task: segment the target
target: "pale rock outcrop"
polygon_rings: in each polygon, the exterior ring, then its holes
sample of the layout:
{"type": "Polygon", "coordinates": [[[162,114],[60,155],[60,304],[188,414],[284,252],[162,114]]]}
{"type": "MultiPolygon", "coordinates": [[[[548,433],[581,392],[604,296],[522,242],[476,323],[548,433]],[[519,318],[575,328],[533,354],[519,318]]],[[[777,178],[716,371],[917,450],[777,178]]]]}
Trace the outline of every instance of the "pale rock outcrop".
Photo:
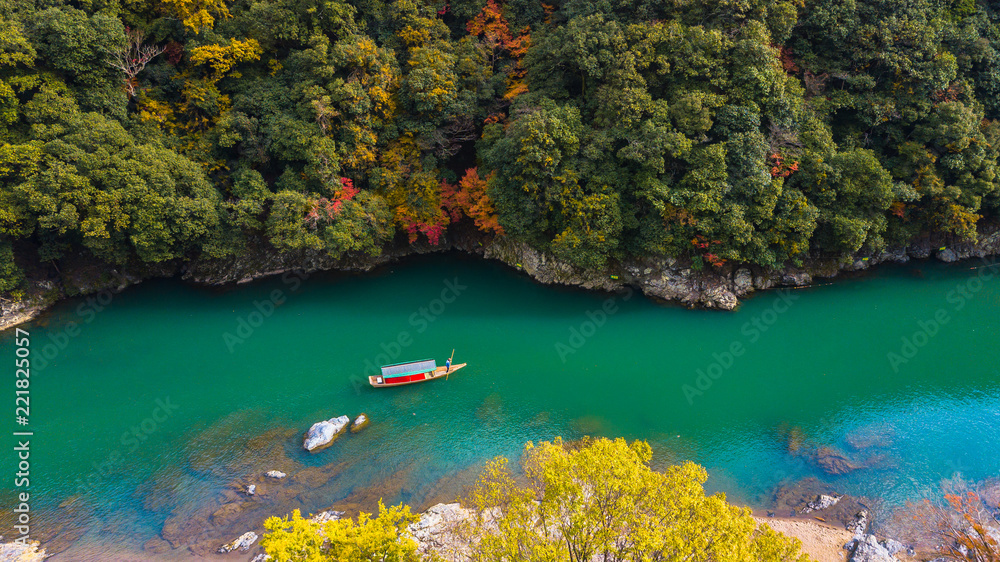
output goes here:
{"type": "Polygon", "coordinates": [[[833,495],[821,494],[814,500],[810,502],[802,509],[801,513],[806,514],[815,511],[819,511],[833,506],[837,504],[841,498],[838,496],[833,495]]]}
{"type": "Polygon", "coordinates": [[[26,543],[11,542],[9,543],[0,543],[0,562],[40,562],[44,560],[46,556],[44,548],[40,548],[40,543],[37,541],[30,541],[26,543]]]}
{"type": "Polygon", "coordinates": [[[270,478],[279,479],[285,478],[287,475],[286,473],[276,470],[272,470],[265,473],[265,476],[270,478]]]}
{"type": "Polygon", "coordinates": [[[743,296],[753,291],[754,287],[754,283],[753,276],[750,270],[746,268],[741,268],[736,271],[733,277],[733,291],[736,296],[743,296]]]}
{"type": "Polygon", "coordinates": [[[304,437],[303,446],[307,451],[315,452],[331,445],[347,427],[350,422],[350,418],[345,415],[314,423],[310,428],[304,437]]]}
{"type": "Polygon", "coordinates": [[[940,250],[936,256],[938,260],[948,263],[956,262],[959,258],[953,250],[949,248],[945,248],[944,250],[940,250]]]}
{"type": "Polygon", "coordinates": [[[459,503],[443,504],[433,505],[421,515],[419,520],[409,526],[409,531],[418,544],[418,549],[421,554],[426,555],[433,553],[448,561],[457,561],[462,560],[466,557],[468,550],[467,544],[460,534],[460,527],[463,522],[473,517],[472,511],[461,507],[459,503]]]}
{"type": "Polygon", "coordinates": [[[327,510],[313,515],[309,520],[316,523],[324,523],[330,521],[334,521],[338,520],[346,514],[342,511],[327,510]]]}
{"type": "Polygon", "coordinates": [[[848,562],[900,562],[893,555],[903,549],[902,545],[896,541],[890,539],[880,542],[875,535],[868,534],[866,535],[860,535],[845,545],[845,549],[851,550],[851,553],[848,562]]]}
{"type": "Polygon", "coordinates": [[[869,517],[867,510],[861,510],[856,515],[854,521],[853,521],[847,525],[847,530],[853,533],[856,537],[864,534],[868,527],[869,517]]]}
{"type": "Polygon", "coordinates": [[[231,542],[226,544],[219,548],[218,553],[225,553],[232,552],[237,550],[246,551],[258,540],[258,536],[254,531],[250,531],[240,536],[231,542]]]}

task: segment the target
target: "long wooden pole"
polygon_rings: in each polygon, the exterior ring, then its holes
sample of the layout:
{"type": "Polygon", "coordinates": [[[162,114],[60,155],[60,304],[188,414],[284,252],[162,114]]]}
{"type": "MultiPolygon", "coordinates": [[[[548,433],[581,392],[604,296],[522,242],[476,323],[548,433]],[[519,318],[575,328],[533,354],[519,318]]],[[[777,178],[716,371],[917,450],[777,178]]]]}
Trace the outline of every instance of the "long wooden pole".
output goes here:
{"type": "Polygon", "coordinates": [[[449,366],[447,371],[446,372],[446,380],[447,382],[450,372],[450,365],[453,358],[454,356],[455,350],[453,347],[453,351],[449,360],[449,366]]]}

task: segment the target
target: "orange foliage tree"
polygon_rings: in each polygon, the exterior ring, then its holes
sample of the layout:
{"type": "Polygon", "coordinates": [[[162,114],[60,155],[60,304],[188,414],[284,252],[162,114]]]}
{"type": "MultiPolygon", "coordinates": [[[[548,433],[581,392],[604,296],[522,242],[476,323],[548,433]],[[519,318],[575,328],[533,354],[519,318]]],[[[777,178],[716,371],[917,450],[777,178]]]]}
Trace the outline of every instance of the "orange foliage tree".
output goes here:
{"type": "Polygon", "coordinates": [[[454,222],[461,219],[463,214],[468,217],[473,219],[475,224],[481,231],[500,235],[504,232],[487,191],[489,181],[493,175],[493,171],[485,178],[480,178],[476,167],[468,169],[457,185],[452,185],[442,180],[441,184],[442,202],[454,222]]]}
{"type": "MultiPolygon", "coordinates": [[[[483,44],[490,53],[490,63],[494,68],[504,55],[514,61],[507,74],[507,89],[502,99],[508,102],[529,90],[524,80],[526,72],[520,61],[530,47],[530,35],[526,28],[516,35],[511,32],[507,21],[502,14],[502,7],[494,0],[488,0],[482,11],[467,23],[467,30],[470,35],[480,37],[483,44]]],[[[487,118],[487,122],[494,122],[501,118],[497,115],[492,115],[487,118]]]]}
{"type": "Polygon", "coordinates": [[[952,544],[948,545],[950,555],[959,560],[970,562],[1000,562],[1000,522],[992,514],[980,495],[972,491],[962,493],[949,493],[944,495],[952,511],[951,516],[942,519],[943,535],[952,540],[952,544]]]}

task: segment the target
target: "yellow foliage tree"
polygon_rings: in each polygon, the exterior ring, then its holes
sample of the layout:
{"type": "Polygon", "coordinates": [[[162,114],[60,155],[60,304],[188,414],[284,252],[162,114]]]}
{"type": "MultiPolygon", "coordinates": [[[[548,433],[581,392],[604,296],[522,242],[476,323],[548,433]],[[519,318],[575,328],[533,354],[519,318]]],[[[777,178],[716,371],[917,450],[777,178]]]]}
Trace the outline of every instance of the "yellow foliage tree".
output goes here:
{"type": "Polygon", "coordinates": [[[258,61],[263,51],[257,39],[248,39],[244,41],[231,38],[228,45],[206,45],[194,48],[189,61],[196,65],[205,65],[211,67],[213,76],[218,80],[237,64],[243,62],[258,61]]]}
{"type": "Polygon", "coordinates": [[[186,28],[190,29],[196,33],[200,32],[204,28],[211,28],[214,24],[216,17],[229,18],[230,14],[224,0],[161,0],[167,12],[178,18],[186,28]]]}
{"type": "MultiPolygon", "coordinates": [[[[230,108],[230,98],[218,89],[217,84],[227,73],[232,77],[239,77],[238,73],[232,71],[237,64],[259,60],[263,50],[256,39],[241,40],[230,39],[228,44],[204,45],[193,49],[189,60],[194,65],[178,75],[175,79],[183,81],[179,98],[174,101],[152,99],[144,95],[139,98],[139,115],[144,120],[156,122],[162,129],[186,139],[181,149],[190,156],[200,159],[195,153],[207,154],[210,150],[203,133],[212,128],[230,108]]],[[[220,162],[203,162],[211,170],[224,165],[220,162]]]]}
{"type": "MultiPolygon", "coordinates": [[[[366,36],[355,36],[337,44],[334,49],[335,60],[351,73],[341,89],[339,103],[322,97],[313,102],[320,120],[325,114],[319,108],[336,108],[336,117],[341,117],[347,150],[342,163],[345,167],[357,170],[364,170],[374,165],[378,157],[377,143],[378,139],[377,131],[391,121],[396,111],[395,93],[399,86],[400,74],[390,52],[377,46],[373,40],[366,36]]],[[[326,133],[328,129],[321,119],[320,123],[326,133]]]]}
{"type": "Polygon", "coordinates": [[[572,447],[558,440],[526,446],[524,465],[528,485],[519,486],[502,458],[486,466],[468,501],[478,515],[467,527],[473,550],[472,560],[485,562],[520,561],[585,561],[597,558],[608,562],[671,561],[694,560],[724,562],[752,560],[760,562],[808,562],[798,542],[755,522],[748,509],[729,505],[722,494],[706,496],[702,486],[708,475],[703,468],[690,462],[660,472],[650,469],[651,448],[641,440],[628,444],[622,439],[586,440],[572,447]]]}
{"type": "Polygon", "coordinates": [[[290,518],[271,517],[263,524],[268,533],[261,538],[261,545],[274,562],[369,562],[375,560],[387,562],[420,562],[416,542],[404,535],[405,528],[416,519],[407,506],[401,505],[386,508],[380,500],[378,517],[361,512],[356,522],[348,518],[319,523],[302,518],[299,511],[295,510],[290,518]]]}

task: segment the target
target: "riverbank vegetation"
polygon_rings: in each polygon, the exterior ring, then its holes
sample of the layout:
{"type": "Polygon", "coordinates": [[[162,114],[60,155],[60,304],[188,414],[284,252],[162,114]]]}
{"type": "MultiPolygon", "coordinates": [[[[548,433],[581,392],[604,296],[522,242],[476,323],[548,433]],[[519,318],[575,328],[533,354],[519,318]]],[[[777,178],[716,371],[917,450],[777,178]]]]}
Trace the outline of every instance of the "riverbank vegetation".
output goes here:
{"type": "MultiPolygon", "coordinates": [[[[660,472],[650,468],[651,448],[642,440],[628,444],[622,439],[588,439],[570,444],[559,440],[527,445],[523,459],[523,477],[515,477],[504,458],[495,459],[486,466],[464,504],[472,510],[468,519],[456,522],[448,548],[461,553],[464,560],[489,562],[554,561],[585,561],[599,558],[606,561],[683,560],[806,562],[810,559],[800,552],[800,544],[754,521],[748,509],[729,505],[721,495],[706,496],[702,486],[707,476],[704,469],[690,462],[660,472]]],[[[380,504],[378,518],[362,513],[356,522],[349,519],[319,523],[303,519],[296,511],[289,520],[275,517],[264,523],[269,532],[261,541],[266,552],[276,561],[319,560],[363,561],[379,560],[420,561],[417,545],[407,534],[407,526],[417,520],[405,505],[388,508],[380,504]]]]}
{"type": "Polygon", "coordinates": [[[0,0],[0,293],[22,288],[25,272],[75,256],[117,266],[236,255],[254,240],[284,251],[378,254],[390,241],[441,243],[448,229],[463,221],[487,236],[505,233],[581,267],[598,268],[625,257],[663,253],[689,260],[697,267],[719,267],[728,261],[772,267],[815,253],[836,257],[871,251],[933,231],[959,240],[975,238],[978,221],[995,219],[999,207],[997,161],[1000,144],[1000,16],[987,1],[693,0],[681,2],[549,0],[0,0]]]}

